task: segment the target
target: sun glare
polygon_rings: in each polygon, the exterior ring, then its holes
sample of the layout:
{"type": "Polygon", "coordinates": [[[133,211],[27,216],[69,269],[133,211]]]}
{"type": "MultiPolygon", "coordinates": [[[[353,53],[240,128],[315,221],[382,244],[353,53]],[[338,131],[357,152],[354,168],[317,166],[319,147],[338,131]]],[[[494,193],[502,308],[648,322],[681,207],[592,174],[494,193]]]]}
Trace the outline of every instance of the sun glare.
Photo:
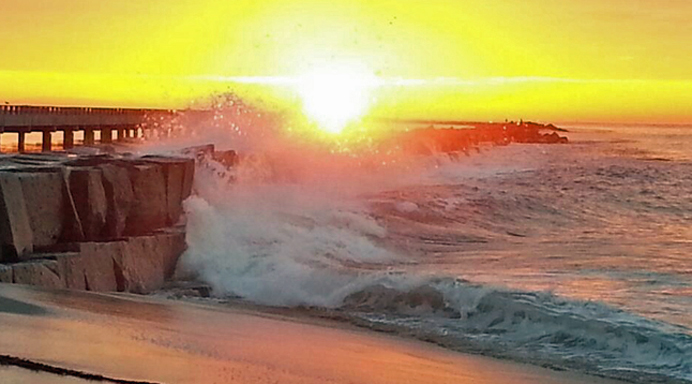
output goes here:
{"type": "Polygon", "coordinates": [[[298,78],[296,87],[302,102],[304,113],[324,131],[335,134],[341,133],[346,126],[362,117],[366,114],[371,103],[371,91],[378,84],[375,75],[365,70],[347,66],[330,65],[330,66],[315,69],[298,78]]]}

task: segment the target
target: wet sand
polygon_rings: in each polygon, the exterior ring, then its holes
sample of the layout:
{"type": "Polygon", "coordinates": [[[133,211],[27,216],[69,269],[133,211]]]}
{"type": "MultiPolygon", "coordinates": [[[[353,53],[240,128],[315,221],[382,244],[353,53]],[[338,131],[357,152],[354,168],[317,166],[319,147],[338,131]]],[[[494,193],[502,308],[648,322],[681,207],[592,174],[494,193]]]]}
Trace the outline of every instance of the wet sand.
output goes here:
{"type": "MultiPolygon", "coordinates": [[[[110,379],[156,383],[377,383],[527,384],[532,383],[556,384],[597,383],[603,384],[616,382],[567,372],[556,372],[541,368],[453,352],[425,343],[346,327],[324,321],[307,321],[245,310],[119,294],[98,294],[83,292],[52,291],[29,287],[0,284],[0,350],[3,354],[54,367],[103,376],[110,379]]],[[[0,366],[2,383],[87,383],[82,379],[50,373],[39,373],[13,366],[0,366]]]]}

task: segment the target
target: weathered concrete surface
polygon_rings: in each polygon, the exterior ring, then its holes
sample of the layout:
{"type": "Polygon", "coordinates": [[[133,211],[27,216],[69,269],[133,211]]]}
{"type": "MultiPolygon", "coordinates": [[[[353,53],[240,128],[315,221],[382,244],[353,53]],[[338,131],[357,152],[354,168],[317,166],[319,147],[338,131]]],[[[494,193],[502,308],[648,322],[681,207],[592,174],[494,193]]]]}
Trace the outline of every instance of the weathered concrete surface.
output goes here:
{"type": "Polygon", "coordinates": [[[160,246],[164,248],[162,249],[164,274],[165,279],[171,279],[174,275],[179,258],[183,254],[187,247],[185,239],[185,233],[183,229],[174,228],[157,234],[158,239],[160,246]]]}
{"type": "Polygon", "coordinates": [[[171,230],[164,233],[159,233],[149,236],[133,237],[122,240],[103,242],[85,242],[79,244],[79,252],[46,253],[32,255],[32,257],[42,257],[33,261],[0,266],[0,282],[11,282],[55,288],[108,292],[121,291],[136,293],[149,293],[162,287],[165,280],[173,275],[178,259],[185,249],[185,236],[182,230],[171,230]],[[8,273],[10,277],[4,277],[3,273],[8,273]]]}
{"type": "Polygon", "coordinates": [[[143,234],[150,233],[154,230],[164,227],[167,221],[167,210],[166,187],[165,177],[162,167],[154,164],[141,163],[130,167],[128,169],[133,188],[134,196],[133,204],[127,219],[126,234],[143,234]]]}
{"type": "Polygon", "coordinates": [[[13,271],[11,266],[9,265],[0,265],[0,283],[12,283],[13,281],[13,271]]]}
{"type": "Polygon", "coordinates": [[[117,281],[118,277],[115,268],[114,259],[123,252],[123,241],[117,241],[115,242],[105,242],[101,243],[91,242],[80,244],[80,249],[79,258],[72,259],[78,269],[77,272],[81,272],[84,278],[86,290],[97,291],[114,291],[118,290],[118,286],[117,281]]]}
{"type": "Polygon", "coordinates": [[[81,223],[84,235],[86,239],[96,239],[100,238],[106,224],[107,208],[108,210],[106,195],[102,180],[101,169],[88,167],[86,168],[72,168],[69,172],[69,188],[71,192],[73,201],[81,223]]]}
{"type": "Polygon", "coordinates": [[[118,238],[124,235],[128,216],[134,200],[134,194],[131,181],[127,169],[122,166],[118,166],[114,164],[103,164],[99,166],[102,172],[102,178],[107,204],[106,226],[103,233],[106,238],[118,238]]]}
{"type": "Polygon", "coordinates": [[[66,288],[71,289],[82,290],[86,290],[84,275],[82,271],[83,267],[82,266],[83,261],[82,258],[78,252],[70,252],[68,253],[62,253],[51,255],[44,255],[55,259],[57,263],[57,271],[59,276],[66,288]]]}
{"type": "Polygon", "coordinates": [[[58,172],[17,172],[25,202],[33,235],[33,246],[49,246],[57,243],[62,234],[66,216],[65,202],[63,197],[64,183],[62,174],[58,172]]]}
{"type": "Polygon", "coordinates": [[[61,238],[61,241],[66,242],[72,242],[83,241],[85,237],[83,227],[81,221],[77,212],[77,208],[67,179],[67,170],[63,169],[61,172],[63,180],[62,184],[63,202],[65,208],[64,213],[64,226],[61,238]]]}
{"type": "Polygon", "coordinates": [[[24,196],[19,178],[16,173],[4,172],[0,174],[0,244],[2,244],[0,256],[1,261],[13,260],[18,258],[33,251],[33,233],[30,224],[27,208],[25,203],[24,196]]]}
{"type": "Polygon", "coordinates": [[[172,276],[177,260],[184,250],[184,235],[180,233],[160,233],[150,236],[132,237],[121,243],[122,248],[115,247],[111,249],[118,286],[118,291],[125,291],[135,293],[149,293],[162,287],[165,279],[172,276]]]}
{"type": "Polygon", "coordinates": [[[162,249],[155,236],[129,238],[124,244],[124,251],[114,261],[116,265],[120,270],[122,274],[122,285],[117,289],[135,293],[148,293],[162,286],[164,282],[164,271],[162,249]]]}
{"type": "Polygon", "coordinates": [[[166,183],[167,221],[167,225],[175,225],[178,221],[182,213],[182,206],[181,202],[191,194],[191,182],[188,186],[189,181],[194,177],[194,159],[185,159],[157,156],[145,156],[145,160],[161,167],[163,171],[166,183]]]}
{"type": "Polygon", "coordinates": [[[179,153],[187,157],[194,157],[198,159],[206,157],[212,157],[215,151],[215,147],[214,144],[205,144],[207,145],[202,145],[184,148],[179,153]]]}
{"type": "Polygon", "coordinates": [[[182,196],[181,196],[183,200],[187,199],[192,193],[192,189],[193,185],[195,170],[195,161],[191,159],[191,161],[185,162],[185,171],[184,175],[182,192],[182,196]]]}
{"type": "Polygon", "coordinates": [[[13,275],[13,283],[18,284],[22,284],[52,288],[63,288],[66,286],[59,273],[59,269],[58,262],[54,260],[33,260],[33,261],[18,263],[12,265],[13,275]]]}
{"type": "Polygon", "coordinates": [[[177,222],[182,212],[182,202],[191,192],[195,160],[163,157],[131,159],[111,156],[92,156],[74,160],[64,157],[62,163],[50,158],[23,158],[19,160],[37,164],[0,166],[0,242],[3,250],[0,261],[5,263],[23,261],[15,264],[0,264],[0,282],[12,282],[56,288],[99,291],[124,291],[138,293],[147,293],[162,287],[165,279],[172,277],[179,257],[186,248],[183,228],[162,228],[177,222]]]}

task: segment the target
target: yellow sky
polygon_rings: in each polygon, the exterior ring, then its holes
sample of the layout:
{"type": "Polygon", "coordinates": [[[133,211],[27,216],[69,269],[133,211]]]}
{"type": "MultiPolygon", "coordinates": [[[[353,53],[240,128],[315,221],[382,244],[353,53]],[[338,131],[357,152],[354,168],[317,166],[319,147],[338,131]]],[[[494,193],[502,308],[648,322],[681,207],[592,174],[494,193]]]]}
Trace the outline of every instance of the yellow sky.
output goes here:
{"type": "Polygon", "coordinates": [[[394,117],[485,119],[519,118],[560,121],[644,121],[692,123],[692,0],[499,0],[491,1],[269,0],[265,1],[173,0],[3,0],[0,9],[0,102],[180,107],[215,92],[234,89],[257,98],[267,96],[265,86],[237,85],[234,80],[285,78],[299,76],[310,67],[355,61],[391,84],[377,91],[374,113],[394,117]]]}

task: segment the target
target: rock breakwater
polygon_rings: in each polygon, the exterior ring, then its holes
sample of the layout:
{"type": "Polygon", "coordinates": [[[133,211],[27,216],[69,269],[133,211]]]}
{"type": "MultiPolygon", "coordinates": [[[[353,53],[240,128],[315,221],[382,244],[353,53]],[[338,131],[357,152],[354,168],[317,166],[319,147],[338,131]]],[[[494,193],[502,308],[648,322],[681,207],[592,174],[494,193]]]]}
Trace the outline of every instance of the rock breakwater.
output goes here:
{"type": "Polygon", "coordinates": [[[146,293],[161,287],[165,279],[172,277],[178,257],[185,249],[184,228],[179,224],[182,213],[182,202],[191,194],[195,160],[182,157],[97,155],[81,156],[57,153],[8,156],[0,159],[0,282],[26,284],[55,288],[146,293]]]}

